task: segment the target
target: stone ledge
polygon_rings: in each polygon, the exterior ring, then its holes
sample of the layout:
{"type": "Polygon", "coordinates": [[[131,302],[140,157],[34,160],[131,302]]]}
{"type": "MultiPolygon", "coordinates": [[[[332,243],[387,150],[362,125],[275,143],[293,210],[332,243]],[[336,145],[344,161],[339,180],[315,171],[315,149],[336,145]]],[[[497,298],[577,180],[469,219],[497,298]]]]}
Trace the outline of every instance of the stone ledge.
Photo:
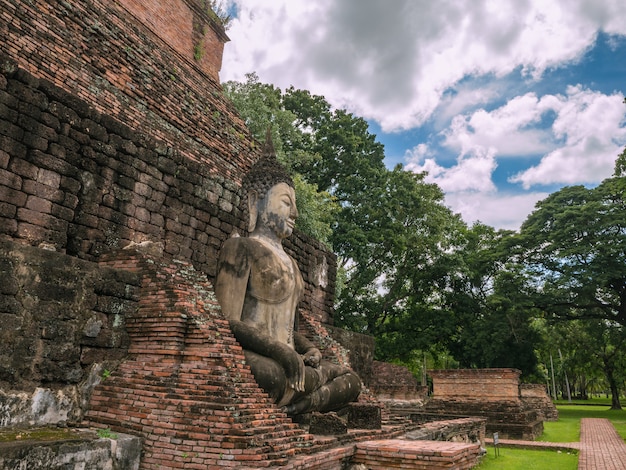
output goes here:
{"type": "Polygon", "coordinates": [[[481,453],[480,445],[438,441],[410,441],[398,439],[388,439],[390,440],[372,441],[358,443],[353,462],[364,464],[371,470],[398,468],[407,469],[432,470],[448,468],[463,470],[472,468],[478,463],[481,453]]]}
{"type": "MultiPolygon", "coordinates": [[[[141,452],[141,440],[137,437],[125,434],[117,434],[108,438],[98,438],[95,432],[87,430],[76,430],[71,437],[51,440],[26,439],[9,441],[0,443],[0,470],[13,470],[17,468],[26,468],[30,470],[47,470],[61,468],[89,468],[127,470],[135,470],[139,468],[141,452]]],[[[24,434],[29,433],[24,429],[24,434]]]]}

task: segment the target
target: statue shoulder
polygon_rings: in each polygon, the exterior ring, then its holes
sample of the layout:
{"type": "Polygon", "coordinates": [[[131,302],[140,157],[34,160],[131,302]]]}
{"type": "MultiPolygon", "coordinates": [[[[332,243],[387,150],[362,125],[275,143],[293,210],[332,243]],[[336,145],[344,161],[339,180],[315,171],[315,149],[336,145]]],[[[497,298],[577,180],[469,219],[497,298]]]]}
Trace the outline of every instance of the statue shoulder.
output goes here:
{"type": "Polygon", "coordinates": [[[231,237],[224,242],[220,251],[220,258],[225,257],[229,258],[233,256],[240,258],[254,258],[260,253],[264,253],[270,250],[263,244],[255,239],[244,237],[240,237],[231,237]]]}

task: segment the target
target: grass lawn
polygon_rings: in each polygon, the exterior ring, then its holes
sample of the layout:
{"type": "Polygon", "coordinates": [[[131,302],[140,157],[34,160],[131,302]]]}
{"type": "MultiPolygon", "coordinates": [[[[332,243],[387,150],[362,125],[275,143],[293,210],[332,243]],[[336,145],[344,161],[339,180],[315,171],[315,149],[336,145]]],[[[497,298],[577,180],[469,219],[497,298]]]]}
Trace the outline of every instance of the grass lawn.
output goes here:
{"type": "Polygon", "coordinates": [[[556,422],[544,422],[544,432],[538,440],[552,442],[575,442],[579,441],[580,433],[580,420],[585,417],[594,418],[605,418],[610,420],[622,438],[626,439],[626,410],[610,410],[610,407],[606,405],[564,405],[558,404],[557,408],[559,412],[559,420],[556,422]]]}
{"type": "Polygon", "coordinates": [[[578,456],[574,453],[559,452],[550,450],[533,450],[506,448],[500,448],[500,452],[498,457],[494,457],[494,448],[490,447],[487,454],[482,460],[479,466],[474,468],[481,470],[494,470],[498,469],[515,470],[577,470],[578,464],[578,456]]]}
{"type": "MultiPolygon", "coordinates": [[[[567,404],[567,402],[557,402],[557,408],[559,412],[559,420],[555,422],[544,422],[544,432],[538,440],[550,442],[578,442],[580,437],[580,420],[585,417],[594,418],[605,418],[610,420],[622,438],[626,440],[626,410],[610,410],[610,402],[602,399],[585,400],[579,404],[567,404]]],[[[548,469],[553,470],[576,470],[578,465],[578,456],[574,453],[560,452],[549,450],[532,450],[501,448],[499,457],[495,457],[493,447],[488,447],[488,453],[476,469],[483,470],[493,470],[497,469],[516,470],[548,469]]]]}

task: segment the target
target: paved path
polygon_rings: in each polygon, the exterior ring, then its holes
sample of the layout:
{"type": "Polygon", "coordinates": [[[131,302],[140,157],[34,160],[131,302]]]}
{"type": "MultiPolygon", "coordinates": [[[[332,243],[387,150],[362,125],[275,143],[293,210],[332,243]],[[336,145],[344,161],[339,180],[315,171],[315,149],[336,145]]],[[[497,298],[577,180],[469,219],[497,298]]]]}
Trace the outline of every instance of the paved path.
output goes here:
{"type": "Polygon", "coordinates": [[[579,455],[579,470],[622,470],[626,469],[626,444],[617,432],[609,420],[596,418],[583,418],[581,421],[581,447],[579,455]]]}
{"type": "MultiPolygon", "coordinates": [[[[505,447],[558,449],[560,450],[575,449],[579,451],[579,459],[578,470],[626,470],[626,443],[619,435],[608,419],[592,418],[582,418],[581,423],[581,437],[580,442],[568,443],[558,443],[535,441],[510,440],[500,439],[500,444],[505,447]]],[[[492,439],[485,439],[489,444],[493,444],[492,439]]]]}

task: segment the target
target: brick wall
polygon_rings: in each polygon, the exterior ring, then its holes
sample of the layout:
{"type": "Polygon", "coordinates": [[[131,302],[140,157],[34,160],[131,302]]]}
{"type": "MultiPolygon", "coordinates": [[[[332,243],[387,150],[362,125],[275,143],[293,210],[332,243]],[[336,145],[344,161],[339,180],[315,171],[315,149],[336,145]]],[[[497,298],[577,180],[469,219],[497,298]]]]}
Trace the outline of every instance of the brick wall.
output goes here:
{"type": "Polygon", "coordinates": [[[519,382],[520,370],[502,368],[500,369],[482,369],[432,370],[427,373],[433,378],[433,398],[440,400],[468,401],[493,402],[501,401],[520,402],[519,382]]]}
{"type": "Polygon", "coordinates": [[[192,62],[213,79],[219,82],[219,72],[221,68],[223,48],[224,42],[229,40],[223,28],[209,12],[207,8],[208,0],[119,0],[122,5],[153,32],[166,42],[183,57],[192,62]]]}
{"type": "MultiPolygon", "coordinates": [[[[144,25],[129,10],[139,11],[130,0],[123,3],[102,0],[74,2],[59,0],[34,0],[26,2],[0,0],[0,50],[19,66],[39,79],[44,79],[90,105],[97,112],[117,120],[180,154],[187,159],[203,163],[209,171],[237,183],[256,158],[256,146],[243,122],[223,95],[218,81],[144,25]]],[[[163,4],[159,1],[141,2],[147,6],[163,4]]],[[[174,17],[173,11],[160,20],[166,22],[174,17]]]]}
{"type": "Polygon", "coordinates": [[[125,328],[125,317],[137,307],[139,281],[132,273],[103,269],[92,263],[65,256],[58,253],[24,246],[0,240],[0,325],[0,389],[32,391],[40,385],[56,388],[68,384],[77,384],[85,379],[85,371],[92,363],[119,360],[126,355],[129,343],[125,328]]]}
{"type": "Polygon", "coordinates": [[[521,399],[528,409],[536,410],[541,418],[547,421],[554,421],[558,420],[558,411],[555,405],[549,395],[546,386],[541,384],[520,384],[520,393],[521,399]]]}
{"type": "Polygon", "coordinates": [[[312,436],[307,434],[276,407],[255,382],[243,354],[220,310],[207,277],[193,268],[189,262],[164,258],[129,249],[102,258],[100,265],[137,274],[141,277],[139,309],[126,322],[131,343],[128,357],[110,377],[94,390],[86,423],[141,436],[145,442],[141,468],[145,470],[155,469],[238,467],[256,468],[287,463],[297,450],[311,445],[312,436]]]}
{"type": "MultiPolygon", "coordinates": [[[[238,190],[243,175],[258,156],[258,147],[230,102],[224,99],[219,82],[178,50],[188,49],[188,21],[176,20],[179,15],[204,18],[198,0],[180,0],[165,13],[159,9],[163,1],[86,2],[0,0],[0,231],[34,245],[45,242],[80,258],[95,259],[103,252],[132,241],[165,240],[168,254],[191,259],[195,266],[214,277],[217,249],[234,228],[244,232],[238,190]]],[[[299,262],[307,285],[307,303],[302,307],[324,323],[332,323],[335,257],[314,240],[296,234],[286,247],[299,262]]],[[[212,22],[211,31],[206,28],[206,52],[220,55],[222,38],[212,22]]]]}
{"type": "Polygon", "coordinates": [[[407,368],[403,366],[377,361],[373,361],[372,368],[372,379],[370,386],[373,393],[380,399],[411,400],[424,400],[427,395],[427,387],[422,387],[419,382],[407,368]]]}

